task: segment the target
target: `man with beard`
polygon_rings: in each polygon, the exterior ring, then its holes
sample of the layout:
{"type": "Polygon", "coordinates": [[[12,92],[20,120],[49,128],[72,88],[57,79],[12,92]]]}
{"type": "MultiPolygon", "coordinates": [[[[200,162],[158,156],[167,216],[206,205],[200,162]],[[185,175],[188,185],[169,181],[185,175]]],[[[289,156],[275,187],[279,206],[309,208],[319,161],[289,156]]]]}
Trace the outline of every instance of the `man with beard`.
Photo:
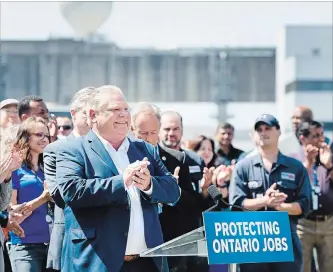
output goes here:
{"type": "Polygon", "coordinates": [[[198,193],[201,193],[199,181],[203,178],[203,170],[205,166],[204,160],[198,155],[194,152],[189,150],[183,150],[181,147],[181,142],[183,134],[183,121],[181,116],[178,112],[174,111],[166,111],[161,114],[161,125],[159,133],[160,146],[180,151],[185,152],[187,161],[188,161],[190,174],[191,174],[192,184],[195,189],[198,193]]]}
{"type": "Polygon", "coordinates": [[[236,148],[232,145],[232,142],[234,138],[234,130],[235,132],[234,126],[228,123],[223,123],[225,124],[220,124],[217,128],[215,137],[218,143],[218,148],[217,152],[216,152],[218,156],[217,160],[217,164],[225,165],[227,166],[237,162],[238,161],[245,155],[244,151],[236,148]]]}
{"type": "MultiPolygon", "coordinates": [[[[203,158],[202,158],[194,152],[189,150],[183,150],[181,147],[181,142],[183,134],[183,121],[181,116],[178,112],[174,111],[166,111],[161,114],[161,125],[159,133],[159,143],[161,147],[165,147],[176,150],[184,152],[189,166],[189,170],[191,177],[192,185],[195,190],[198,203],[198,207],[194,217],[196,219],[198,228],[202,223],[202,216],[201,212],[203,211],[205,206],[205,202],[202,196],[202,192],[201,188],[200,183],[203,177],[203,172],[205,165],[203,158]]],[[[196,271],[201,272],[209,270],[207,259],[203,258],[192,257],[194,258],[189,258],[190,260],[187,265],[188,271],[196,271]]]]}
{"type": "MultiPolygon", "coordinates": [[[[163,234],[164,242],[169,241],[186,233],[193,230],[198,226],[195,223],[195,216],[192,212],[196,212],[196,202],[195,193],[191,183],[191,178],[189,172],[189,167],[185,159],[185,153],[159,145],[158,142],[158,134],[160,127],[160,121],[161,117],[159,108],[153,104],[142,102],[143,103],[138,103],[132,112],[132,122],[131,129],[134,135],[138,138],[146,141],[154,146],[162,161],[168,170],[176,176],[178,176],[178,183],[181,189],[181,196],[178,202],[171,205],[162,205],[162,211],[159,216],[163,234]]],[[[186,266],[187,257],[172,257],[168,259],[170,271],[175,272],[183,272],[187,271],[186,266]]]]}

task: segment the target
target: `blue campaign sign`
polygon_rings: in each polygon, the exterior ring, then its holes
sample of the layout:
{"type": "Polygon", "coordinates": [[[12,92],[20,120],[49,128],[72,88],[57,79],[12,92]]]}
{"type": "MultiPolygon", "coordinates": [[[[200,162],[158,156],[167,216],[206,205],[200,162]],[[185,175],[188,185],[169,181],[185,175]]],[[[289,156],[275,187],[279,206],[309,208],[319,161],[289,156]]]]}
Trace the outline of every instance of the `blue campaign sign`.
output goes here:
{"type": "Polygon", "coordinates": [[[289,219],[287,212],[207,212],[203,213],[206,236],[208,255],[208,260],[209,264],[253,263],[278,262],[290,262],[294,261],[293,249],[291,235],[289,219]]]}

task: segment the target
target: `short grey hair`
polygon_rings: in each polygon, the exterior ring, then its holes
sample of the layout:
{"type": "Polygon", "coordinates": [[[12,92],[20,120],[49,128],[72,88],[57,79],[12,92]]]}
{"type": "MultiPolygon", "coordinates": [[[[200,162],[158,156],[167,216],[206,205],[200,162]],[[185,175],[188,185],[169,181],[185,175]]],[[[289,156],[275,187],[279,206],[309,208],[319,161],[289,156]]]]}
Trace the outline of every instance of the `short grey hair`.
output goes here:
{"type": "Polygon", "coordinates": [[[96,111],[98,111],[99,110],[102,103],[106,101],[103,101],[103,94],[108,93],[116,93],[120,94],[125,97],[122,91],[118,86],[112,85],[104,85],[97,88],[96,89],[96,93],[92,98],[89,103],[90,108],[96,111]]]}
{"type": "Polygon", "coordinates": [[[16,141],[19,128],[20,128],[20,124],[15,124],[1,129],[0,142],[0,158],[2,159],[7,157],[11,151],[11,147],[14,142],[16,141]]]}
{"type": "Polygon", "coordinates": [[[87,104],[92,98],[95,94],[96,93],[96,89],[93,87],[86,87],[76,92],[72,100],[71,99],[70,109],[72,110],[79,111],[85,108],[86,108],[87,104]]]}
{"type": "Polygon", "coordinates": [[[131,112],[132,118],[132,126],[135,127],[135,123],[136,119],[141,113],[150,114],[155,114],[160,124],[161,118],[161,113],[160,108],[156,105],[151,103],[145,102],[139,102],[133,109],[131,112]]]}
{"type": "Polygon", "coordinates": [[[181,127],[183,128],[183,119],[180,113],[176,111],[172,110],[168,110],[164,111],[161,115],[161,119],[164,116],[169,115],[178,117],[180,120],[181,127]]]}

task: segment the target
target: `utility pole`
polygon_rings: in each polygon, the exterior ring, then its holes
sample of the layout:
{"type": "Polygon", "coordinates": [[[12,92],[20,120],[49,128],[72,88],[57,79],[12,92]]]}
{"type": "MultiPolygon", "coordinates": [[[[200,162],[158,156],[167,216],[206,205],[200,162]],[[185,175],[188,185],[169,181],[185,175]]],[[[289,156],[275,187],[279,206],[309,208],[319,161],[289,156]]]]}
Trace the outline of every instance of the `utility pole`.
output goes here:
{"type": "Polygon", "coordinates": [[[222,51],[218,52],[215,56],[215,65],[213,81],[214,87],[214,94],[215,98],[214,101],[218,108],[218,112],[216,116],[218,123],[223,123],[227,122],[230,117],[227,113],[227,106],[230,101],[231,91],[230,71],[229,56],[227,48],[222,51]]]}

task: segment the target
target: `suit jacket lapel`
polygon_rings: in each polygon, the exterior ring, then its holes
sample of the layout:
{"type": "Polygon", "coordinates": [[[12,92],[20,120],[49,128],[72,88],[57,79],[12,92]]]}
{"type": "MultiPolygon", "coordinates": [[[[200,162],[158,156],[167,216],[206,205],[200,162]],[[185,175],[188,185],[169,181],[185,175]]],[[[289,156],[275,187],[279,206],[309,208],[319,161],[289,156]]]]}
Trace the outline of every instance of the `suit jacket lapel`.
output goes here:
{"type": "Polygon", "coordinates": [[[115,175],[119,175],[119,173],[115,165],[108,152],[100,140],[95,133],[92,130],[88,133],[87,138],[91,146],[91,148],[102,160],[110,169],[113,173],[115,175]]]}
{"type": "Polygon", "coordinates": [[[167,157],[168,153],[159,145],[157,145],[157,147],[159,151],[159,155],[161,160],[162,160],[163,164],[165,164],[167,160],[167,157]]]}
{"type": "Polygon", "coordinates": [[[144,158],[140,159],[140,155],[136,147],[133,143],[131,139],[128,138],[129,142],[129,146],[127,154],[129,159],[130,164],[133,163],[138,160],[142,160],[144,158]]]}

